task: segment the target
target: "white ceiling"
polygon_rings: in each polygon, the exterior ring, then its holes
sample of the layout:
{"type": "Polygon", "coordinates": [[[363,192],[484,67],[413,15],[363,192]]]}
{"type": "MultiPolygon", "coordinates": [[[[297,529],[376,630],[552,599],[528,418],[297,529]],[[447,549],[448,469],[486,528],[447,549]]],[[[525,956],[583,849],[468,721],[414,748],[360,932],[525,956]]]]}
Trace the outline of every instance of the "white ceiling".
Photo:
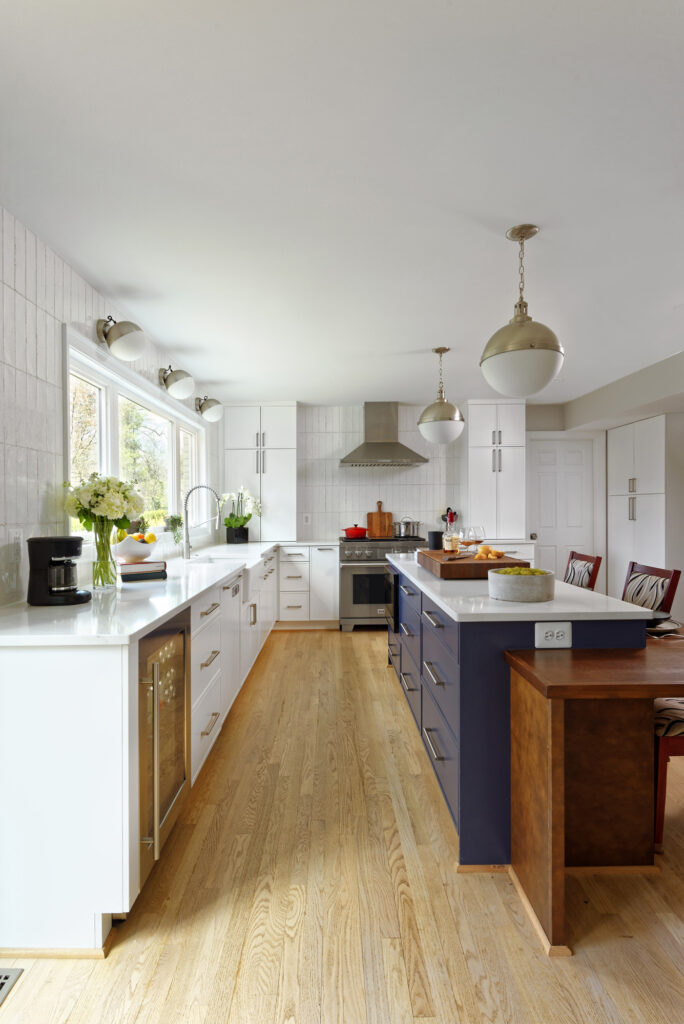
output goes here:
{"type": "Polygon", "coordinates": [[[509,225],[532,220],[543,230],[527,247],[527,294],[531,315],[553,327],[568,351],[562,374],[537,400],[566,401],[684,348],[684,131],[684,4],[679,0],[597,0],[465,3],[452,0],[196,0],[193,4],[117,1],[4,3],[0,39],[0,200],[160,341],[221,398],[340,403],[382,399],[432,401],[438,372],[433,346],[451,345],[445,364],[447,395],[454,401],[493,394],[480,377],[478,359],[488,337],[511,316],[517,288],[517,249],[503,237],[509,225]]]}

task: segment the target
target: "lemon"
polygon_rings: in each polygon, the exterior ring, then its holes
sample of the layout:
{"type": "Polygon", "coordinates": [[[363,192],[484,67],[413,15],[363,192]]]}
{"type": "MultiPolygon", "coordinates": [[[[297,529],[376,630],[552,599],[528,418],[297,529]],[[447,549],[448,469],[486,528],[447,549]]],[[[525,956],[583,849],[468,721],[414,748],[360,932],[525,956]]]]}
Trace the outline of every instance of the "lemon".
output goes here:
{"type": "Polygon", "coordinates": [[[150,532],[145,535],[145,539],[146,543],[150,544],[156,542],[157,538],[155,534],[151,532],[150,532]]]}
{"type": "Polygon", "coordinates": [[[117,528],[116,538],[117,542],[121,542],[128,536],[127,531],[123,528],[117,528]]]}

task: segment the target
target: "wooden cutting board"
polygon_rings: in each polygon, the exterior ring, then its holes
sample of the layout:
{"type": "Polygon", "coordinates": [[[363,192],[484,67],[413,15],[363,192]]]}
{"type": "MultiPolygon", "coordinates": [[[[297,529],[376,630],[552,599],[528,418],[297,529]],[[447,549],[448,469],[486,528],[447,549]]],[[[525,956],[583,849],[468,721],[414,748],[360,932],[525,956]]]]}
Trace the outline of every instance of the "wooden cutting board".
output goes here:
{"type": "Polygon", "coordinates": [[[475,560],[474,556],[455,557],[454,553],[421,549],[417,553],[417,560],[420,565],[441,579],[486,579],[490,569],[511,566],[529,567],[529,561],[506,556],[497,559],[475,560]]]}
{"type": "Polygon", "coordinates": [[[367,514],[367,525],[368,535],[371,539],[386,538],[392,538],[393,519],[392,514],[382,511],[382,501],[377,501],[377,512],[372,512],[367,514]]]}

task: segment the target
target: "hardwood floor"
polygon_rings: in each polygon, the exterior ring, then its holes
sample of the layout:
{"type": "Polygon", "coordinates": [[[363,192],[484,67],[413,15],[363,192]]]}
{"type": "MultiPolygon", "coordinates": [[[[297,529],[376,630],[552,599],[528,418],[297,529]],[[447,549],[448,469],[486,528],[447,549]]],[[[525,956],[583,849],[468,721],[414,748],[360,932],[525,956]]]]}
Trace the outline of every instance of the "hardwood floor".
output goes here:
{"type": "Polygon", "coordinates": [[[567,884],[568,918],[574,957],[560,961],[546,958],[507,874],[456,874],[458,839],[396,677],[386,666],[386,638],[381,632],[288,632],[272,634],[241,693],[156,867],[105,961],[3,960],[0,966],[22,966],[26,970],[0,1010],[1,1024],[329,1024],[340,1020],[354,1024],[493,1024],[660,1024],[684,1020],[684,757],[671,761],[662,874],[658,876],[569,877],[567,884]]]}

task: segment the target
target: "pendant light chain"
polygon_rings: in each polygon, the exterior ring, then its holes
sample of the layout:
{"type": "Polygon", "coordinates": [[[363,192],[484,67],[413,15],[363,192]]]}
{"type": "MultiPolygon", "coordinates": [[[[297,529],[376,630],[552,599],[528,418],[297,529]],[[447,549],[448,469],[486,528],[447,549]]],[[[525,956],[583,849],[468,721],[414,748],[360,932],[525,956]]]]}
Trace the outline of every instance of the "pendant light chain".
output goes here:
{"type": "Polygon", "coordinates": [[[439,377],[438,398],[443,399],[444,397],[443,372],[443,354],[441,351],[439,354],[439,377]]]}
{"type": "Polygon", "coordinates": [[[521,239],[519,243],[519,300],[521,303],[525,300],[523,295],[525,282],[524,265],[524,239],[521,239]]]}

